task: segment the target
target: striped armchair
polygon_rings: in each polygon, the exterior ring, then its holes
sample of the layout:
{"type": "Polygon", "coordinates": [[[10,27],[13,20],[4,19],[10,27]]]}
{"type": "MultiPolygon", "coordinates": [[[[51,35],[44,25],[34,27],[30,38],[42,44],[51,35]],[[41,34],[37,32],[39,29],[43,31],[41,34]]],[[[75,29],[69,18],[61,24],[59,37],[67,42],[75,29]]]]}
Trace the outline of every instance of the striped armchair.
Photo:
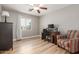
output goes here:
{"type": "Polygon", "coordinates": [[[63,48],[70,52],[71,53],[75,53],[79,52],[79,31],[73,30],[69,30],[66,36],[60,35],[57,36],[57,44],[58,46],[63,48]]]}

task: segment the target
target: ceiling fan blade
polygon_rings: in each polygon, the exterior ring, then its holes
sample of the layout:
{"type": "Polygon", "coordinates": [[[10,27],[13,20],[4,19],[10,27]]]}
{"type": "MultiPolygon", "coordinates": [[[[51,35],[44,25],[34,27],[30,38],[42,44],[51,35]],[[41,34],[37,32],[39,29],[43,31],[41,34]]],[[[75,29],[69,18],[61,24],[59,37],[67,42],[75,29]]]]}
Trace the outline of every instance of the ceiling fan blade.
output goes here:
{"type": "Polygon", "coordinates": [[[29,11],[35,10],[33,9],[29,9],[29,11]]]}
{"type": "Polygon", "coordinates": [[[47,10],[47,8],[45,7],[38,7],[41,9],[47,10]]]}
{"type": "Polygon", "coordinates": [[[41,13],[39,12],[41,11],[37,10],[38,13],[41,13]]]}

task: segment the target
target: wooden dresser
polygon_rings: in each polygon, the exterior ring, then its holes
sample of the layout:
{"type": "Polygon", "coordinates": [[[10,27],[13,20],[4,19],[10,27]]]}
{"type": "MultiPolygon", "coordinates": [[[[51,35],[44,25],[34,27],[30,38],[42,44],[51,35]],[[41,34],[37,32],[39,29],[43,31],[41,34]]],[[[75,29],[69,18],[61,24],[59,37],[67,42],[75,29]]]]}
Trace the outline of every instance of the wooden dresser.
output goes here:
{"type": "Polygon", "coordinates": [[[52,32],[51,35],[52,39],[51,40],[52,43],[57,44],[57,35],[61,34],[59,33],[61,32],[52,32]]]}
{"type": "Polygon", "coordinates": [[[13,25],[14,24],[10,23],[6,22],[8,23],[0,22],[0,50],[8,50],[12,48],[13,50],[13,32],[12,34],[13,30],[12,32],[13,25]]]}

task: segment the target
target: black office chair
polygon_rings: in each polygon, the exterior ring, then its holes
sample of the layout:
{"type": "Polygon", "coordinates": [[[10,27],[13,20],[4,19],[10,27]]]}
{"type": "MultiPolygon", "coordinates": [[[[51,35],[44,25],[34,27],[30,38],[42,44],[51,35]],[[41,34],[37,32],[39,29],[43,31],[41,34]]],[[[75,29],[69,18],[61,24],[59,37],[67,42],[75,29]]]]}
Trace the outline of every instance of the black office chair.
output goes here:
{"type": "Polygon", "coordinates": [[[43,29],[42,35],[42,39],[46,39],[46,35],[48,35],[48,33],[47,29],[43,29]]]}

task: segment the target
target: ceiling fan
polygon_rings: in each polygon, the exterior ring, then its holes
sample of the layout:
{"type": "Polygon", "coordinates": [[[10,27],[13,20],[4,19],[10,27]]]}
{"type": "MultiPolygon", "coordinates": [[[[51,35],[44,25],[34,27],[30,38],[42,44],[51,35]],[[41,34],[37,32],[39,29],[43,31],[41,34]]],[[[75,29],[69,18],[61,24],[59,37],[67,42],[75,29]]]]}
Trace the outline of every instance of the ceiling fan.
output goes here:
{"type": "Polygon", "coordinates": [[[38,12],[36,13],[40,13],[41,11],[40,12],[41,8],[43,10],[47,10],[47,7],[45,7],[40,4],[29,4],[34,8],[30,8],[29,11],[33,11],[34,10],[38,12]]]}

